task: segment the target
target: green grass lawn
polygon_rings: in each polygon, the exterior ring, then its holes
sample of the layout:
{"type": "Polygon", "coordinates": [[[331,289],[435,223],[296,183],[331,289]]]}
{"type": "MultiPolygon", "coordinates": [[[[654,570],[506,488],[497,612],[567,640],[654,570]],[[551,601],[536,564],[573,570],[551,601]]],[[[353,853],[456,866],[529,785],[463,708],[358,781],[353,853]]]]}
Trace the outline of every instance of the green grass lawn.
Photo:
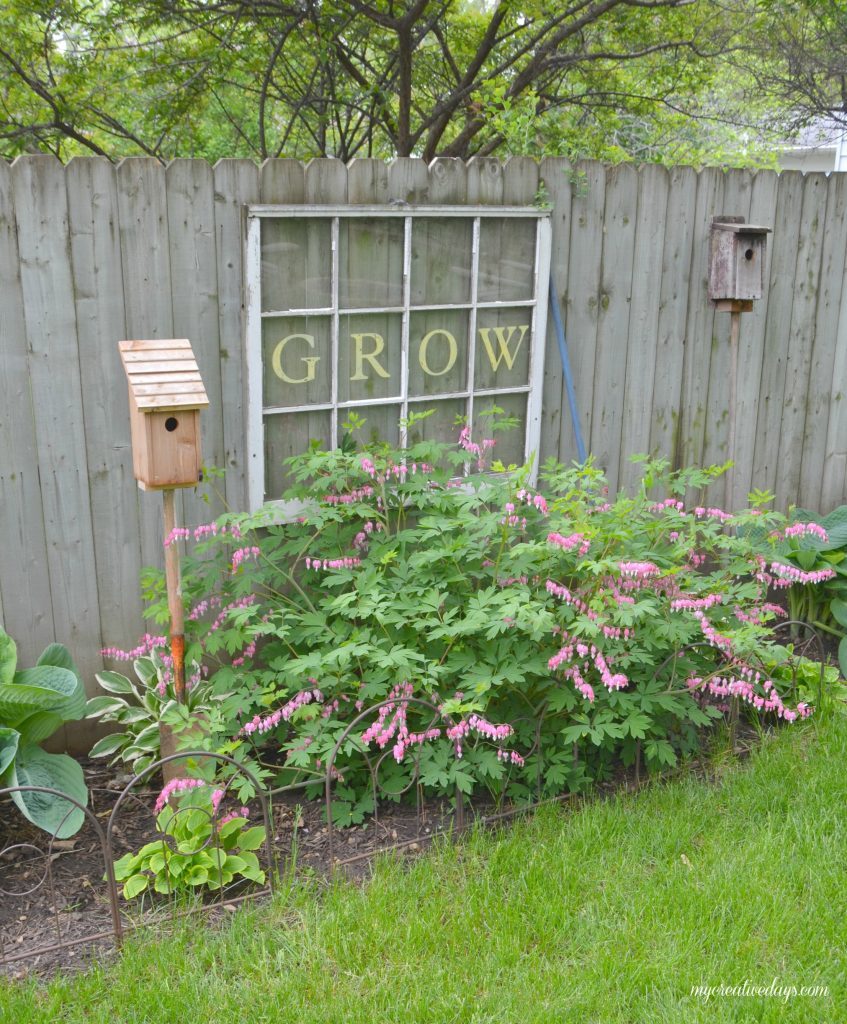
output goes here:
{"type": "Polygon", "coordinates": [[[297,885],[271,905],[240,911],[224,929],[204,931],[197,922],[169,937],[150,935],[131,941],[121,960],[85,975],[0,987],[0,1021],[7,1022],[246,1022],[571,1022],[827,1022],[847,1022],[847,718],[833,718],[783,730],[743,765],[722,768],[714,784],[690,777],[574,809],[548,809],[498,835],[479,834],[458,845],[445,844],[410,865],[384,860],[366,886],[341,883],[322,893],[297,885]],[[828,995],[693,997],[692,986],[771,986],[827,986],[828,995]]]}

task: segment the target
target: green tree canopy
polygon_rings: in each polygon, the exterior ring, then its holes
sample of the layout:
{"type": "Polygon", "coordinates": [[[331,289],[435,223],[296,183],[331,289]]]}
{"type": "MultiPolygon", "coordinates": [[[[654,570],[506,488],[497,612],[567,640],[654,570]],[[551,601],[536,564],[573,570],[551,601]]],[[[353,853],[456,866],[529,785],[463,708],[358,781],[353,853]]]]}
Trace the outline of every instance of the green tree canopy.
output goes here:
{"type": "Polygon", "coordinates": [[[739,130],[762,122],[765,96],[752,103],[742,93],[751,71],[730,57],[743,52],[748,26],[780,5],[752,0],[573,0],[552,4],[538,0],[81,0],[7,0],[0,12],[0,144],[5,155],[43,149],[64,157],[85,151],[113,156],[143,153],[165,159],[180,156],[338,156],[474,156],[500,151],[682,160],[719,159],[741,139],[739,130]]]}

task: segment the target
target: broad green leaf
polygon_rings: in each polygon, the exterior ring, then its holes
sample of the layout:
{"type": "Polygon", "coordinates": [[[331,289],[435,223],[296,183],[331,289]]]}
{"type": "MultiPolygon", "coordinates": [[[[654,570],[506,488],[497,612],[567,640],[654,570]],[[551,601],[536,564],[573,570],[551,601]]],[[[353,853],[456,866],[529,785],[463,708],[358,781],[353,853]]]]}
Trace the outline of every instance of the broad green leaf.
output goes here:
{"type": "Polygon", "coordinates": [[[88,755],[93,758],[110,756],[125,747],[130,741],[130,736],[125,733],[115,733],[102,738],[94,744],[88,755]]]}
{"type": "Polygon", "coordinates": [[[124,705],[125,709],[118,716],[118,721],[122,724],[133,724],[150,719],[150,714],[146,709],[136,706],[128,706],[124,705]]]}
{"type": "Polygon", "coordinates": [[[820,521],[820,525],[826,530],[829,540],[828,547],[842,547],[847,545],[847,505],[842,505],[832,511],[820,521]]]}
{"type": "Polygon", "coordinates": [[[123,889],[123,896],[127,899],[132,899],[138,896],[148,888],[149,884],[149,876],[140,873],[132,876],[125,882],[123,889]]]}
{"type": "Polygon", "coordinates": [[[126,702],[119,698],[107,696],[97,696],[88,700],[86,707],[85,714],[87,718],[98,717],[106,713],[121,711],[127,707],[126,702]]]}
{"type": "Polygon", "coordinates": [[[11,685],[0,684],[0,718],[13,725],[35,711],[53,711],[62,716],[64,720],[73,720],[81,718],[85,709],[85,698],[84,689],[75,675],[69,669],[53,666],[38,666],[16,672],[11,685]]]}
{"type": "MultiPolygon", "coordinates": [[[[166,866],[166,859],[163,851],[161,850],[152,855],[149,861],[149,869],[156,873],[160,872],[166,866]]],[[[173,858],[176,860],[179,858],[173,858]]]]}
{"type": "Polygon", "coordinates": [[[119,694],[134,694],[134,689],[129,679],[119,673],[110,671],[100,673],[96,673],[95,677],[101,688],[110,693],[119,694]]]}
{"type": "MultiPolygon", "coordinates": [[[[157,676],[156,666],[150,658],[141,658],[133,661],[133,667],[139,679],[148,687],[157,676]]],[[[117,673],[111,673],[109,674],[117,675],[117,673]]]]}
{"type": "Polygon", "coordinates": [[[127,853],[113,863],[113,868],[116,880],[120,881],[130,876],[135,870],[140,863],[142,859],[138,854],[127,853]]]}
{"type": "Polygon", "coordinates": [[[830,609],[835,620],[842,626],[847,628],[847,602],[837,598],[831,601],[830,609]]]}
{"type": "Polygon", "coordinates": [[[249,852],[243,852],[239,855],[246,866],[241,872],[248,877],[253,877],[253,875],[247,874],[248,871],[253,872],[260,872],[261,870],[259,860],[255,853],[249,852]]]}
{"type": "Polygon", "coordinates": [[[794,557],[798,563],[801,569],[807,572],[811,571],[817,562],[817,552],[813,550],[799,550],[794,557]]]}
{"type": "Polygon", "coordinates": [[[135,736],[135,744],[143,748],[150,740],[154,740],[158,746],[160,739],[159,727],[158,723],[153,723],[144,728],[135,736]]]}
{"type": "Polygon", "coordinates": [[[15,643],[9,635],[0,628],[0,686],[5,685],[11,685],[15,672],[17,661],[17,653],[15,643]]]}
{"type": "Polygon", "coordinates": [[[72,672],[78,680],[81,688],[84,690],[84,683],[79,671],[70,654],[66,646],[60,643],[52,643],[42,653],[37,662],[37,666],[51,666],[63,668],[72,672]]]}
{"type": "Polygon", "coordinates": [[[847,637],[843,637],[839,644],[838,653],[839,667],[843,678],[847,679],[847,637]]]}
{"type": "Polygon", "coordinates": [[[17,726],[22,738],[22,743],[31,744],[40,743],[51,736],[61,727],[65,720],[61,715],[51,711],[40,711],[34,713],[21,721],[17,726]]]}
{"type": "Polygon", "coordinates": [[[236,817],[222,824],[219,829],[219,835],[221,839],[227,838],[232,834],[244,827],[247,819],[242,817],[236,817]]]}
{"type": "MultiPolygon", "coordinates": [[[[87,805],[88,794],[81,766],[69,755],[48,753],[36,746],[28,746],[19,749],[14,765],[11,785],[47,787],[68,795],[83,805],[87,805]]],[[[60,839],[72,836],[81,828],[84,820],[84,812],[58,795],[44,793],[12,793],[12,798],[24,815],[38,827],[60,839]]]]}
{"type": "Polygon", "coordinates": [[[0,726],[0,778],[3,773],[14,760],[18,747],[20,738],[20,734],[14,729],[6,727],[0,726]]]}
{"type": "Polygon", "coordinates": [[[265,841],[266,831],[263,826],[256,826],[244,831],[240,837],[238,842],[238,846],[241,851],[251,851],[259,849],[265,841]]]}

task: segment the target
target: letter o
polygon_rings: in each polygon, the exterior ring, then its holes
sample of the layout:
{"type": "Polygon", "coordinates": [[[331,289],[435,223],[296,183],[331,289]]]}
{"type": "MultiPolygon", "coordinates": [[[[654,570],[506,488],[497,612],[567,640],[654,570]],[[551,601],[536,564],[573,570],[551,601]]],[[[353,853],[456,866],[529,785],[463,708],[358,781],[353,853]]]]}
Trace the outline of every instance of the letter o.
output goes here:
{"type": "Polygon", "coordinates": [[[430,376],[441,376],[449,372],[455,363],[458,355],[458,346],[455,337],[445,329],[432,329],[421,339],[419,351],[419,364],[424,373],[430,376]],[[435,335],[442,335],[447,339],[449,352],[447,363],[441,371],[432,370],[427,360],[427,348],[430,341],[435,335]]]}

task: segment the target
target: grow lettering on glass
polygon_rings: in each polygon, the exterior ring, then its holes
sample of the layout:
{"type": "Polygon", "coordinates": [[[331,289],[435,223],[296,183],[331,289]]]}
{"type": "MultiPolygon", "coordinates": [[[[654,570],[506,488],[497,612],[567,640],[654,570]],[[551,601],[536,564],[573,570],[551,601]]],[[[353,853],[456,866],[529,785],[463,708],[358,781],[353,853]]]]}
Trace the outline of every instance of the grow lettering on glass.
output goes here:
{"type": "MultiPolygon", "coordinates": [[[[316,347],[315,334],[294,333],[281,338],[272,348],[271,367],[274,374],[286,384],[295,385],[306,384],[316,379],[316,368],[322,357],[314,354],[316,347]]],[[[529,324],[504,326],[480,327],[476,333],[494,374],[505,364],[506,370],[512,370],[519,352],[529,332],[529,324]]],[[[440,377],[450,372],[457,362],[459,347],[455,334],[444,328],[436,328],[428,331],[416,344],[417,362],[424,374],[431,377],[440,377]]],[[[391,379],[391,374],[385,363],[384,355],[386,343],[382,334],[375,332],[359,332],[348,335],[352,355],[350,381],[364,381],[375,375],[384,379],[391,379]]]]}

